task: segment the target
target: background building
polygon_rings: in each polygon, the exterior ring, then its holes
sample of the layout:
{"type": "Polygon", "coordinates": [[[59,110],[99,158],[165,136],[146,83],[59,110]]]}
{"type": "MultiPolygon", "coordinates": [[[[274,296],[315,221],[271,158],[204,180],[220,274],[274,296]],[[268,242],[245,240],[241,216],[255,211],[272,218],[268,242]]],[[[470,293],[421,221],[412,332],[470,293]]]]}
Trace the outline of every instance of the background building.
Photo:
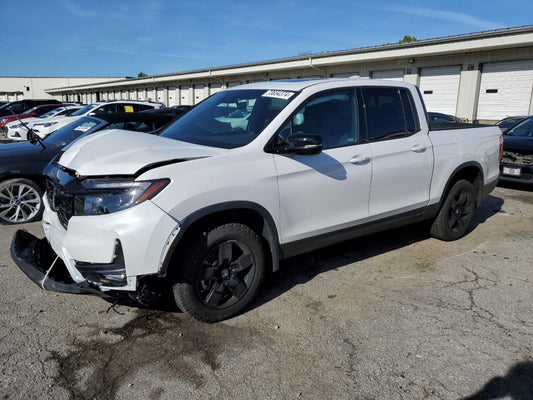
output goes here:
{"type": "Polygon", "coordinates": [[[57,96],[47,93],[46,89],[54,87],[61,87],[75,85],[83,85],[92,84],[105,81],[115,81],[119,79],[123,79],[123,77],[0,77],[0,101],[13,101],[23,99],[36,99],[59,98],[57,96]]]}
{"type": "Polygon", "coordinates": [[[532,90],[533,84],[533,26],[519,27],[397,44],[305,55],[288,58],[129,79],[110,79],[76,83],[71,81],[64,85],[48,85],[47,94],[61,100],[89,102],[114,99],[132,99],[160,101],[170,106],[195,104],[219,90],[244,83],[280,79],[360,76],[366,78],[397,80],[413,83],[419,86],[429,111],[441,112],[455,115],[470,121],[493,122],[510,115],[524,115],[533,114],[532,90]]]}

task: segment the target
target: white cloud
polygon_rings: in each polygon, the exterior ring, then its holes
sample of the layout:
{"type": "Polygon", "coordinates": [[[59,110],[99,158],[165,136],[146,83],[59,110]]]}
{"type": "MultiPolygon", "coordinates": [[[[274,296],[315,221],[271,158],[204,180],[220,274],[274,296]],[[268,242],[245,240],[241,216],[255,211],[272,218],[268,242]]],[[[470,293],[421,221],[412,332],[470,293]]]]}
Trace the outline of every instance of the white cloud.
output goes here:
{"type": "Polygon", "coordinates": [[[66,10],[72,14],[77,17],[88,17],[97,16],[96,12],[90,10],[84,9],[80,7],[72,1],[70,0],[64,0],[63,2],[63,6],[66,10]]]}

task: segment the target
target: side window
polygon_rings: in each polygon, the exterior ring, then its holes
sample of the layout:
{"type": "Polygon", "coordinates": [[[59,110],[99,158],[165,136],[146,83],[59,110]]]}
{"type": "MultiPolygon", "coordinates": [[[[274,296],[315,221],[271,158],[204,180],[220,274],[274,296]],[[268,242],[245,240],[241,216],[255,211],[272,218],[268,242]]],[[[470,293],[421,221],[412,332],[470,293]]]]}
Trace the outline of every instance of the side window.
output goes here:
{"type": "Polygon", "coordinates": [[[408,91],[401,88],[387,87],[368,87],[363,89],[363,96],[365,105],[368,133],[369,140],[382,140],[406,136],[417,131],[418,127],[414,112],[412,99],[408,91]]]}
{"type": "Polygon", "coordinates": [[[403,107],[404,111],[405,125],[407,131],[412,133],[417,132],[420,128],[414,103],[411,93],[406,89],[400,89],[400,93],[403,107]]]}
{"type": "Polygon", "coordinates": [[[115,113],[116,111],[116,104],[106,104],[96,109],[94,112],[96,115],[100,114],[111,113],[115,113]]]}
{"type": "Polygon", "coordinates": [[[118,104],[118,112],[139,112],[140,110],[139,104],[133,103],[124,103],[122,104],[118,104]]]}
{"type": "Polygon", "coordinates": [[[144,132],[149,132],[153,130],[147,123],[143,122],[134,121],[132,122],[124,122],[114,123],[109,125],[104,129],[120,129],[133,131],[144,132]]]}
{"type": "Polygon", "coordinates": [[[139,110],[139,111],[148,110],[154,109],[154,106],[150,105],[142,104],[135,104],[138,106],[139,110]]]}
{"type": "Polygon", "coordinates": [[[291,119],[281,130],[278,135],[278,144],[282,144],[287,136],[294,133],[304,133],[317,134],[321,136],[323,141],[323,148],[328,149],[356,144],[358,140],[357,110],[354,90],[349,91],[335,92],[321,95],[312,99],[296,112],[291,119]]]}

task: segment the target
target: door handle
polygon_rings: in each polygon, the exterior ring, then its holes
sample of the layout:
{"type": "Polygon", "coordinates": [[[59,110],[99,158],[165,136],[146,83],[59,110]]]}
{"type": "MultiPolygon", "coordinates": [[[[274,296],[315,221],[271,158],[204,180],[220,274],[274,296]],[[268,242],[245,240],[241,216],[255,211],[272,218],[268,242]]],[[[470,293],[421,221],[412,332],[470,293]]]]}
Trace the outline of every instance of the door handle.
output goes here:
{"type": "Polygon", "coordinates": [[[421,153],[426,151],[427,147],[423,145],[415,145],[411,148],[411,152],[412,151],[416,153],[421,153]]]}
{"type": "Polygon", "coordinates": [[[367,156],[363,155],[355,155],[348,161],[353,164],[357,164],[362,165],[360,164],[365,164],[371,159],[367,156]]]}

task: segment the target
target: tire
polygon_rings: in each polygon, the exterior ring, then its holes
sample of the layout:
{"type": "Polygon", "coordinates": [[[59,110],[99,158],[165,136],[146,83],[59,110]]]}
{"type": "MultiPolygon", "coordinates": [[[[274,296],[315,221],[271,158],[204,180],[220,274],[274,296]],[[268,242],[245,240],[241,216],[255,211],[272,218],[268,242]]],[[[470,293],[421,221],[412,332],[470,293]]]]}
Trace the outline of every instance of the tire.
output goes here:
{"type": "Polygon", "coordinates": [[[263,281],[265,272],[265,254],[261,240],[257,234],[247,226],[239,223],[229,223],[207,229],[202,233],[193,238],[192,246],[186,255],[184,265],[180,265],[180,270],[177,281],[173,287],[174,298],[179,308],[201,322],[214,322],[226,319],[238,314],[249,305],[259,289],[263,281]]]}
{"type": "Polygon", "coordinates": [[[472,220],[475,207],[476,199],[475,191],[471,183],[465,180],[458,180],[452,187],[448,193],[442,206],[430,229],[430,234],[434,237],[446,241],[450,241],[458,239],[464,236],[468,230],[472,220]]]}
{"type": "Polygon", "coordinates": [[[32,222],[41,219],[44,207],[42,199],[43,193],[42,189],[33,181],[26,179],[18,178],[20,179],[11,179],[0,183],[0,222],[4,224],[19,224],[32,222]]]}

